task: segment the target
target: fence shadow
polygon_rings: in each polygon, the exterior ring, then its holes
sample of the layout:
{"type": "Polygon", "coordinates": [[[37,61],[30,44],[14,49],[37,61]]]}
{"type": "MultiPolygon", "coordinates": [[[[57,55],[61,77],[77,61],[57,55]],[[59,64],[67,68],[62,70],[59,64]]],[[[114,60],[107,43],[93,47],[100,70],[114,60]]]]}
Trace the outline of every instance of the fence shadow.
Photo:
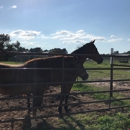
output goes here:
{"type": "MultiPolygon", "coordinates": [[[[66,125],[68,125],[68,130],[74,130],[78,128],[80,130],[86,130],[84,125],[82,125],[82,123],[74,118],[70,115],[67,117],[71,119],[71,121],[66,119],[67,118],[62,117],[63,120],[66,125]],[[74,125],[73,126],[73,124],[74,124],[74,125]]],[[[63,129],[61,127],[61,129],[61,130],[63,129]]],[[[59,129],[59,130],[60,130],[60,129],[59,129]]]]}
{"type": "Polygon", "coordinates": [[[66,126],[59,126],[59,128],[55,128],[55,126],[53,126],[49,123],[45,120],[47,119],[43,119],[43,122],[38,124],[37,127],[38,128],[31,128],[31,126],[30,119],[29,121],[27,116],[26,118],[23,122],[22,130],[64,130],[62,129],[67,130],[74,130],[78,128],[80,130],[86,130],[84,125],[78,120],[77,120],[73,117],[70,115],[68,115],[66,119],[64,116],[59,119],[62,119],[64,123],[66,126]]]}

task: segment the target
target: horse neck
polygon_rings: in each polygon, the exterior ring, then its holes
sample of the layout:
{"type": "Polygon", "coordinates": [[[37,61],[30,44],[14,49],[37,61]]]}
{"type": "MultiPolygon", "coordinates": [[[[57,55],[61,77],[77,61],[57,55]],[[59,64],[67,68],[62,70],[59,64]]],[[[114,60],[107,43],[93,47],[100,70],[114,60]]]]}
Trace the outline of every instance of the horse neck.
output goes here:
{"type": "MultiPolygon", "coordinates": [[[[72,52],[71,54],[89,54],[89,52],[90,44],[85,44],[85,45],[72,52]]],[[[81,63],[83,64],[86,60],[87,57],[88,59],[88,56],[82,56],[84,55],[80,56],[77,56],[81,63]]]]}
{"type": "Polygon", "coordinates": [[[78,56],[79,61],[82,65],[86,60],[86,56],[78,56]]]}
{"type": "Polygon", "coordinates": [[[83,54],[83,55],[77,55],[78,58],[81,64],[83,64],[86,60],[86,58],[90,58],[86,55],[84,55],[85,54],[90,54],[86,52],[82,52],[84,53],[71,53],[74,54],[83,54]]]}

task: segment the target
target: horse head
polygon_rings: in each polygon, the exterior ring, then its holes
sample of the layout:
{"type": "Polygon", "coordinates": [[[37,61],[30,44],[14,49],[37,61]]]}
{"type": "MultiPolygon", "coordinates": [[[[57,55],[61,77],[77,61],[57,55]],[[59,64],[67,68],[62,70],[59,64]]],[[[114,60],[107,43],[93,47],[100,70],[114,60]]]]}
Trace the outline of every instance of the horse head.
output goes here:
{"type": "Polygon", "coordinates": [[[76,75],[80,77],[81,78],[83,79],[81,80],[87,80],[89,76],[86,70],[82,64],[81,63],[77,63],[77,65],[76,63],[74,67],[76,70],[75,71],[76,75]]]}
{"type": "Polygon", "coordinates": [[[103,61],[103,59],[100,55],[94,43],[96,41],[94,40],[92,41],[91,42],[86,45],[88,45],[87,52],[89,54],[91,54],[87,57],[95,61],[99,64],[101,64],[103,61]]]}

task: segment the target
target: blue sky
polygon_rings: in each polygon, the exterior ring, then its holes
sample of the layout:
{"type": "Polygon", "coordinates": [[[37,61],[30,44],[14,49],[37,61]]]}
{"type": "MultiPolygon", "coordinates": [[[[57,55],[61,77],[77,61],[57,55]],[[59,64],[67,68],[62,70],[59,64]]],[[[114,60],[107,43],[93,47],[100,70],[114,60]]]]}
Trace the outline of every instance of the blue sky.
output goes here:
{"type": "Polygon", "coordinates": [[[110,48],[114,48],[115,51],[119,51],[120,53],[130,51],[130,0],[63,0],[4,0],[0,0],[0,33],[10,34],[11,38],[11,42],[19,41],[23,47],[28,48],[41,47],[44,51],[45,49],[60,48],[66,48],[68,51],[70,53],[77,48],[90,41],[96,39],[95,45],[96,45],[98,49],[101,54],[106,53],[110,53],[110,48]]]}

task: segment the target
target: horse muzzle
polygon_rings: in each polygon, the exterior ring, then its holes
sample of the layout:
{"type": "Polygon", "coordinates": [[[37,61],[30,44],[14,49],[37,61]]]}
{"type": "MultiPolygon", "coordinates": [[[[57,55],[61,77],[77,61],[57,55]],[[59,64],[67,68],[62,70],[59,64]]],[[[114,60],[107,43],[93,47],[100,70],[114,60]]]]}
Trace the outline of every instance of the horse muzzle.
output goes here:
{"type": "Polygon", "coordinates": [[[87,80],[89,77],[89,75],[87,74],[81,78],[83,79],[81,80],[87,80]]]}
{"type": "Polygon", "coordinates": [[[96,62],[99,64],[101,64],[103,62],[103,58],[101,58],[96,62]]]}

